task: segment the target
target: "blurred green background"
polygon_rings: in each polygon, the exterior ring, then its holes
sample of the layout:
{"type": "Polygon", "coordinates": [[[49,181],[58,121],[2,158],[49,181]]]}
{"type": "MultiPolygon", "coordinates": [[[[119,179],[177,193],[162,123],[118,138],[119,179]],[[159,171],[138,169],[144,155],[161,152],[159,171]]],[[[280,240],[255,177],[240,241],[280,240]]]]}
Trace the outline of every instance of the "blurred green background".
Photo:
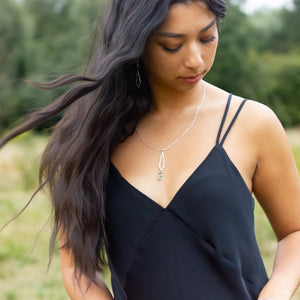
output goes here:
{"type": "MultiPolygon", "coordinates": [[[[82,71],[89,54],[89,50],[94,32],[98,25],[97,18],[105,0],[0,0],[0,133],[18,120],[22,119],[25,114],[48,103],[61,93],[61,89],[47,92],[34,89],[24,83],[22,79],[27,79],[45,82],[67,73],[77,73],[82,71]]],[[[220,43],[214,67],[206,78],[210,82],[226,90],[250,99],[254,99],[269,105],[277,114],[285,126],[294,126],[300,123],[300,107],[299,103],[300,95],[300,0],[294,0],[294,9],[286,9],[258,12],[249,16],[243,13],[239,4],[244,0],[231,0],[235,5],[229,3],[229,12],[222,25],[220,43]]]]}
{"type": "MultiPolygon", "coordinates": [[[[97,20],[102,6],[102,0],[0,0],[0,135],[21,121],[26,114],[50,102],[61,93],[62,89],[50,91],[40,91],[25,84],[23,79],[45,82],[67,73],[81,73],[88,58],[94,32],[98,26],[97,20]]],[[[294,0],[294,8],[257,12],[248,16],[240,9],[243,1],[233,0],[229,4],[228,16],[222,24],[219,49],[214,66],[206,80],[230,92],[265,103],[273,109],[285,126],[300,170],[300,29],[300,0],[294,0]]],[[[46,193],[40,193],[21,216],[8,225],[0,234],[0,300],[13,300],[68,299],[61,280],[58,250],[52,264],[47,274],[48,252],[48,245],[50,234],[50,225],[49,218],[51,210],[46,193]]],[[[47,129],[59,119],[56,118],[33,133],[23,135],[5,147],[0,153],[0,228],[24,207],[37,186],[39,156],[47,141],[47,129]]],[[[259,244],[268,272],[271,272],[276,242],[273,232],[259,205],[255,205],[256,231],[259,244]]],[[[300,295],[295,295],[293,299],[300,300],[300,295]]],[[[109,272],[105,277],[109,281],[109,272]]]]}

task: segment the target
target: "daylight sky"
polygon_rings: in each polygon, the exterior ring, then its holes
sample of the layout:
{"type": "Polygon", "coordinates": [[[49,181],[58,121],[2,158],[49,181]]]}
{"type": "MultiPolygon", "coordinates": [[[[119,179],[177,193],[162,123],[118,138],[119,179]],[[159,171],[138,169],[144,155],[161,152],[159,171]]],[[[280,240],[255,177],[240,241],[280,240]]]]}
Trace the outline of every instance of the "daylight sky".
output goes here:
{"type": "Polygon", "coordinates": [[[243,10],[248,13],[252,13],[254,11],[258,9],[265,8],[271,8],[269,9],[275,8],[279,8],[284,6],[289,7],[291,7],[292,0],[246,0],[246,3],[243,10]]]}

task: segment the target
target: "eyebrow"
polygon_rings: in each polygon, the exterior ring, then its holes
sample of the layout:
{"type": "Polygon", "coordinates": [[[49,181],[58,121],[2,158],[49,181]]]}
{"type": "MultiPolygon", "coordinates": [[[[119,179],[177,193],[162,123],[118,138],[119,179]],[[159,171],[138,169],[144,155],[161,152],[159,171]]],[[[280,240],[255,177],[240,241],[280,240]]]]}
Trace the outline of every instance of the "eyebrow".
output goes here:
{"type": "MultiPolygon", "coordinates": [[[[179,38],[186,37],[186,34],[175,33],[169,32],[158,32],[157,35],[163,37],[175,38],[179,38]]],[[[207,26],[202,29],[201,29],[199,33],[205,32],[206,31],[216,24],[216,20],[212,20],[207,26]]]]}

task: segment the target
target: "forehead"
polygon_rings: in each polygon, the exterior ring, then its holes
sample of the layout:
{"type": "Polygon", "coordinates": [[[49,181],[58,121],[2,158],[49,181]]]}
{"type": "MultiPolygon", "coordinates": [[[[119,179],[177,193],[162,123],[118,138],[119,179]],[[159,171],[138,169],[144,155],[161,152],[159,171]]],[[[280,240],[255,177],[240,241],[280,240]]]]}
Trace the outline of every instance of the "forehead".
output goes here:
{"type": "Polygon", "coordinates": [[[216,17],[212,11],[208,8],[205,2],[201,1],[191,1],[189,4],[179,3],[172,4],[169,9],[167,17],[160,27],[158,31],[169,30],[181,32],[188,30],[194,29],[198,31],[200,29],[204,27],[212,21],[216,17]]]}

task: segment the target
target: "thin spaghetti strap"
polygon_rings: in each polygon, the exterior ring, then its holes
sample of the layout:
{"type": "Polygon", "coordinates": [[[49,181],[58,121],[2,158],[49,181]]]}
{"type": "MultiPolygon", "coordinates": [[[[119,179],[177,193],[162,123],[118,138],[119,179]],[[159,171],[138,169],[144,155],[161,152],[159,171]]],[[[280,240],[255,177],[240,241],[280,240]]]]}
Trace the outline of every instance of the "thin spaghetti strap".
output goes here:
{"type": "Polygon", "coordinates": [[[219,143],[221,134],[224,124],[229,108],[232,96],[232,94],[229,94],[229,96],[227,102],[227,103],[223,116],[219,129],[216,142],[217,146],[219,143]]]}
{"type": "Polygon", "coordinates": [[[248,99],[244,99],[240,105],[231,122],[229,126],[228,127],[228,128],[221,141],[220,145],[222,146],[228,134],[237,118],[242,108],[247,100],[248,99]]]}

